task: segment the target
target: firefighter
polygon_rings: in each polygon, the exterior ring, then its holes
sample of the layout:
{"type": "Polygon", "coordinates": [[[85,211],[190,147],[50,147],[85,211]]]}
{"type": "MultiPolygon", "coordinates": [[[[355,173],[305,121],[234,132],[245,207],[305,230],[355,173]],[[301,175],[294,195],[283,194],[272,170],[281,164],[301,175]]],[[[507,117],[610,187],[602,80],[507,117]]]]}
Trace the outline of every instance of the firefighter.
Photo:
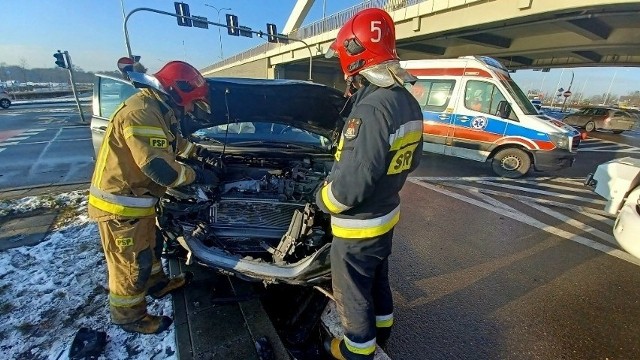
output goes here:
{"type": "Polygon", "coordinates": [[[199,72],[189,64],[173,60],[152,76],[144,73],[129,72],[129,77],[136,87],[144,87],[141,91],[125,100],[115,112],[106,131],[97,159],[89,193],[89,216],[97,221],[108,269],[109,289],[109,302],[111,321],[126,331],[147,334],[158,333],[167,329],[173,321],[170,317],[147,314],[145,294],[155,298],[161,298],[186,284],[188,278],[184,273],[169,280],[160,263],[162,240],[156,227],[156,203],[169,187],[180,187],[194,182],[216,186],[218,179],[214,171],[202,168],[190,167],[175,160],[177,156],[187,158],[204,157],[207,162],[211,162],[212,154],[183,138],[180,133],[178,118],[193,111],[197,105],[210,112],[207,100],[208,87],[205,80],[199,72]]]}
{"type": "Polygon", "coordinates": [[[400,211],[399,193],[409,173],[419,165],[422,148],[422,112],[416,100],[404,86],[406,82],[414,83],[417,79],[401,68],[396,54],[394,21],[384,10],[373,8],[358,12],[341,28],[327,53],[327,57],[337,56],[348,83],[355,84],[357,91],[349,98],[351,109],[340,135],[333,167],[325,183],[316,194],[316,201],[322,211],[330,214],[333,239],[331,250],[332,286],[344,333],[343,339],[327,339],[325,349],[336,359],[373,359],[376,345],[384,346],[389,337],[393,320],[393,303],[388,277],[388,258],[391,252],[393,230],[399,219],[400,211]]]}

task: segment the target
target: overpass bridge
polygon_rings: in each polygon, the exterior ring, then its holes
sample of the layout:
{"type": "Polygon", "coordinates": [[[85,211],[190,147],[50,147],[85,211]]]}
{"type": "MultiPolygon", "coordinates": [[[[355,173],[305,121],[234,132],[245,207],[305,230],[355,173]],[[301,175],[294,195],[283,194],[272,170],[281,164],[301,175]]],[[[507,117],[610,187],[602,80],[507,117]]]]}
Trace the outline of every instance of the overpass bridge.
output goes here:
{"type": "MultiPolygon", "coordinates": [[[[640,1],[634,0],[370,0],[362,3],[305,26],[294,29],[288,33],[289,37],[306,41],[308,48],[298,41],[285,44],[266,43],[225,59],[201,70],[207,76],[227,76],[271,78],[308,79],[310,56],[312,61],[312,77],[314,81],[341,88],[344,84],[336,59],[325,59],[323,54],[336,36],[338,29],[354,14],[364,8],[381,7],[388,11],[395,20],[398,54],[402,60],[448,58],[466,55],[485,55],[497,58],[509,69],[593,66],[638,66],[640,62],[640,1]]],[[[314,0],[299,0],[289,22],[301,23],[305,14],[303,5],[310,7],[314,0]]]]}

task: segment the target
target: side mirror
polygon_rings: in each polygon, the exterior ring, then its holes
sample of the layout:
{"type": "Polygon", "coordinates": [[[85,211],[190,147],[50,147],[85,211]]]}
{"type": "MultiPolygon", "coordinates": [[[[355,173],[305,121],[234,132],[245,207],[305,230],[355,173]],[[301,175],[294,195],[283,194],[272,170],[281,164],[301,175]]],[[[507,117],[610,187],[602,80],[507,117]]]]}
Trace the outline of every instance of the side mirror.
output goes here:
{"type": "Polygon", "coordinates": [[[498,105],[496,115],[501,117],[502,118],[508,118],[511,114],[512,109],[510,104],[505,100],[498,102],[498,105]]]}

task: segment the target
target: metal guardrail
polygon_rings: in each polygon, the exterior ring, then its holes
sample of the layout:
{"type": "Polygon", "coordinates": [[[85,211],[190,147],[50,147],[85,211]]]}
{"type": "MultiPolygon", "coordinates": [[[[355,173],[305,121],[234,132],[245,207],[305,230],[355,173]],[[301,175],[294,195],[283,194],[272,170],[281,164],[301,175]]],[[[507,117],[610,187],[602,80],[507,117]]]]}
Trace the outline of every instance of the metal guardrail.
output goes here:
{"type": "MultiPolygon", "coordinates": [[[[374,7],[382,8],[388,11],[394,11],[427,1],[434,1],[432,0],[369,0],[346,9],[327,17],[292,31],[288,36],[292,38],[301,40],[310,38],[339,28],[354,15],[361,10],[374,7]]],[[[233,63],[254,57],[260,54],[265,53],[279,45],[274,43],[265,43],[230,57],[205,68],[201,71],[206,72],[233,63]]]]}

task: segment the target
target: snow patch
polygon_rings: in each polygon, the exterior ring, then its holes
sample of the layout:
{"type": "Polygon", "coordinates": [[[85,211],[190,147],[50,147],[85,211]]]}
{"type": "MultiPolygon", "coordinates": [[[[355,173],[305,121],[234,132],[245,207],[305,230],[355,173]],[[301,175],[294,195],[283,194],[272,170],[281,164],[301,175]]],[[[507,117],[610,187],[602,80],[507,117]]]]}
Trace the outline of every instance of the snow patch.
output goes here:
{"type": "MultiPolygon", "coordinates": [[[[0,316],[3,320],[0,324],[0,359],[68,359],[68,352],[75,333],[82,327],[107,332],[107,344],[102,359],[177,359],[174,326],[170,330],[158,335],[141,335],[127,333],[110,323],[108,310],[107,271],[97,226],[84,214],[68,220],[65,225],[53,232],[40,244],[30,247],[22,247],[0,252],[0,316]]],[[[43,207],[74,207],[77,213],[86,213],[86,191],[78,191],[52,196],[29,197],[21,199],[0,202],[0,217],[10,213],[22,213],[43,207]]],[[[169,296],[161,300],[149,299],[148,312],[154,314],[173,315],[171,300],[169,296]]]]}

